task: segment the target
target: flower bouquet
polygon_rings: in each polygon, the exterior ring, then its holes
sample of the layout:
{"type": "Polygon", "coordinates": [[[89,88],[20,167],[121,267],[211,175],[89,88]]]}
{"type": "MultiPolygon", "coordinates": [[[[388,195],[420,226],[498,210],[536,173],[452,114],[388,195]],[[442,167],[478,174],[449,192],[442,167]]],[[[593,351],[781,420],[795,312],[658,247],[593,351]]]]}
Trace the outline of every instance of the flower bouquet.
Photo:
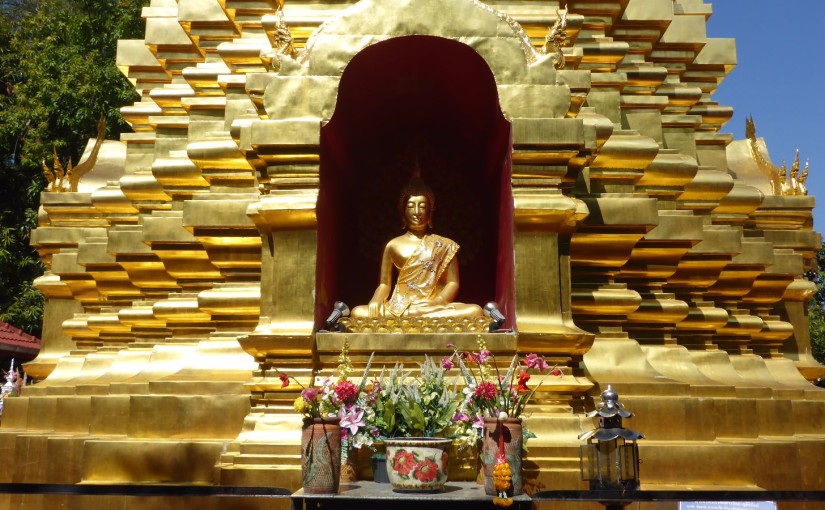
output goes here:
{"type": "Polygon", "coordinates": [[[396,365],[386,377],[384,370],[373,386],[376,390],[374,394],[375,424],[387,447],[387,468],[389,479],[395,489],[400,491],[435,492],[441,491],[447,478],[448,450],[452,443],[452,438],[439,437],[452,425],[459,402],[455,381],[451,385],[445,378],[446,370],[433,360],[425,356],[425,362],[420,365],[420,377],[411,377],[411,372],[405,372],[402,365],[396,365]]]}
{"type": "Polygon", "coordinates": [[[367,425],[367,421],[373,421],[372,393],[374,389],[367,383],[372,357],[367,364],[359,385],[347,380],[352,368],[347,352],[348,348],[346,340],[340,358],[339,377],[321,377],[318,386],[304,387],[296,378],[279,371],[282,388],[287,388],[293,381],[302,388],[301,395],[294,400],[294,409],[305,417],[302,438],[302,468],[305,492],[311,493],[336,492],[342,465],[347,462],[350,448],[372,445],[378,434],[376,427],[367,425]],[[323,488],[315,490],[311,486],[323,471],[323,488]],[[334,478],[334,490],[328,479],[334,478]]]}
{"type": "Polygon", "coordinates": [[[483,339],[478,338],[479,350],[475,352],[463,352],[448,344],[454,351],[452,355],[443,359],[441,365],[448,371],[457,365],[465,384],[455,419],[460,434],[472,445],[482,439],[482,461],[485,473],[485,487],[488,494],[495,496],[494,503],[507,507],[512,501],[511,496],[522,494],[521,457],[523,446],[528,438],[536,437],[523,426],[522,417],[527,404],[541,383],[530,388],[531,371],[556,376],[562,376],[561,370],[555,367],[551,368],[543,357],[535,354],[529,354],[520,359],[518,355],[513,357],[505,373],[501,373],[494,357],[487,348],[483,339]]]}

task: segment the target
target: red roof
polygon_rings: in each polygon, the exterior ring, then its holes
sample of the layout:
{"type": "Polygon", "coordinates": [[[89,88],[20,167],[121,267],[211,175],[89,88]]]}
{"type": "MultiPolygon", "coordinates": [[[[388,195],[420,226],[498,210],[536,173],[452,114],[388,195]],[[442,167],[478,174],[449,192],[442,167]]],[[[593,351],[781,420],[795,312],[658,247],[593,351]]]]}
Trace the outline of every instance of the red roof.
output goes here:
{"type": "Polygon", "coordinates": [[[32,357],[36,356],[41,347],[41,339],[28,334],[17,328],[5,322],[0,322],[0,353],[5,354],[20,354],[32,357]]]}

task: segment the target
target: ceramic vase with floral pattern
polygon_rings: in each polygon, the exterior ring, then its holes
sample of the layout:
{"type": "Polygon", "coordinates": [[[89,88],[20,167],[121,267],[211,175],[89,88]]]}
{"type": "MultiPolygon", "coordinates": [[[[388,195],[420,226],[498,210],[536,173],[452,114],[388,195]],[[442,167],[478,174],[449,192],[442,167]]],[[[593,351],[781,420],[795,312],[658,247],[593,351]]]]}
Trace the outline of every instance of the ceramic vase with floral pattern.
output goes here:
{"type": "Polygon", "coordinates": [[[495,418],[484,418],[484,425],[481,458],[483,467],[485,483],[485,493],[493,496],[497,495],[493,478],[493,473],[496,457],[499,451],[499,436],[503,434],[503,444],[505,457],[510,467],[512,475],[511,490],[507,491],[508,496],[517,496],[523,494],[522,464],[521,459],[523,441],[522,428],[522,422],[520,418],[508,418],[500,422],[495,418]]]}
{"type": "Polygon", "coordinates": [[[303,488],[305,494],[333,494],[338,492],[341,466],[341,447],[339,418],[334,416],[329,418],[305,418],[302,432],[301,453],[303,488]]]}
{"type": "Polygon", "coordinates": [[[387,473],[391,484],[396,491],[405,492],[441,492],[447,479],[448,467],[448,452],[453,440],[442,438],[394,438],[385,440],[387,473]]]}

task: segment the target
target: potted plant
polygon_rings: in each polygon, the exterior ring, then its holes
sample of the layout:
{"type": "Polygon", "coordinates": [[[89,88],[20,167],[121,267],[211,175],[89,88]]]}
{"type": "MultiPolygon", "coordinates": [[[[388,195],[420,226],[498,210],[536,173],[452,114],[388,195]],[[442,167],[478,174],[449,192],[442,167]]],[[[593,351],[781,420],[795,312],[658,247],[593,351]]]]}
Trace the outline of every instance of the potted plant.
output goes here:
{"type": "Polygon", "coordinates": [[[461,430],[461,434],[470,442],[476,442],[480,439],[482,444],[481,457],[485,475],[485,491],[495,497],[494,503],[503,506],[510,506],[512,496],[522,494],[521,458],[524,442],[533,435],[523,426],[522,417],[527,404],[541,383],[532,388],[528,386],[532,373],[544,373],[555,376],[562,376],[561,370],[555,367],[551,368],[542,356],[529,354],[520,359],[518,355],[513,356],[506,372],[501,373],[494,357],[486,347],[483,338],[478,338],[479,350],[475,352],[463,352],[448,344],[454,351],[450,357],[442,359],[442,367],[447,371],[457,365],[464,380],[463,396],[457,410],[456,423],[461,430]]]}
{"type": "Polygon", "coordinates": [[[347,379],[351,367],[345,346],[342,352],[342,363],[339,367],[339,377],[322,377],[318,386],[304,387],[297,379],[283,372],[279,372],[282,388],[286,388],[293,382],[302,389],[300,396],[294,400],[294,409],[304,416],[301,449],[303,486],[306,494],[336,493],[338,489],[342,463],[346,462],[349,447],[371,446],[375,428],[366,426],[372,412],[370,401],[371,388],[367,384],[371,357],[358,386],[347,379]]]}
{"type": "Polygon", "coordinates": [[[459,402],[455,382],[451,384],[445,379],[446,370],[428,356],[420,366],[420,376],[411,378],[411,373],[404,371],[403,365],[396,365],[386,378],[382,370],[381,376],[373,385],[375,391],[374,410],[375,424],[386,446],[387,476],[395,490],[417,492],[437,492],[442,490],[447,477],[448,451],[453,439],[444,436],[444,432],[453,422],[459,402]]]}
{"type": "Polygon", "coordinates": [[[294,409],[303,415],[301,447],[302,485],[306,494],[322,494],[337,493],[339,485],[341,458],[341,433],[339,416],[322,407],[324,394],[332,389],[328,386],[316,387],[304,387],[297,379],[284,373],[278,373],[284,389],[293,381],[302,388],[301,395],[294,400],[294,409]]]}

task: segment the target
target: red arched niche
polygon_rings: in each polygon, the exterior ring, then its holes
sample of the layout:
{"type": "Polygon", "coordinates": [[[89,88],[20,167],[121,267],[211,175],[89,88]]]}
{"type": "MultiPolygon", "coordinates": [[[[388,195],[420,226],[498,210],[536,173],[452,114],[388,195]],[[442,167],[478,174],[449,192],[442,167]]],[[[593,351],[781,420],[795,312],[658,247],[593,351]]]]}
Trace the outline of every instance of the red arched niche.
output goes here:
{"type": "Polygon", "coordinates": [[[321,129],[320,190],[318,200],[318,235],[316,307],[316,324],[320,326],[338,299],[352,306],[368,303],[377,285],[382,251],[387,241],[403,232],[397,206],[399,193],[418,167],[423,180],[435,191],[436,202],[433,232],[454,239],[461,247],[458,253],[461,286],[457,301],[481,304],[496,299],[508,317],[513,317],[513,204],[510,182],[511,127],[501,113],[494,76],[484,60],[470,47],[452,40],[429,36],[398,37],[368,47],[352,58],[341,78],[334,117],[321,129]]]}

